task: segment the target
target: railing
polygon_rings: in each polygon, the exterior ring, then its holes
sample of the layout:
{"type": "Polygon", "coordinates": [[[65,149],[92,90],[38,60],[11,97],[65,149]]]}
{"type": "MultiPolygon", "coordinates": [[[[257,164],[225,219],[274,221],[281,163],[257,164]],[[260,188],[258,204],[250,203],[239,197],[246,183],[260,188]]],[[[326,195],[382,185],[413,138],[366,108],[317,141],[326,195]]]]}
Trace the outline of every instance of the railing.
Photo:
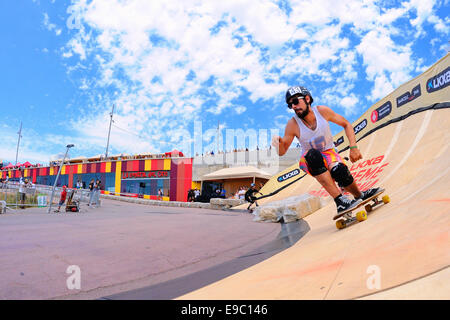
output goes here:
{"type": "MultiPolygon", "coordinates": [[[[15,182],[0,183],[0,201],[6,201],[6,208],[12,210],[23,209],[29,207],[47,207],[49,204],[51,192],[53,187],[46,185],[35,185],[23,187],[24,193],[24,198],[21,199],[21,195],[19,191],[19,183],[15,182]]],[[[90,200],[100,206],[99,196],[100,192],[92,194],[94,199],[91,199],[91,191],[86,189],[68,189],[66,204],[71,192],[75,192],[72,198],[72,201],[77,201],[80,203],[89,203],[90,200]]],[[[62,187],[55,187],[55,195],[52,202],[54,204],[58,204],[62,187]]]]}

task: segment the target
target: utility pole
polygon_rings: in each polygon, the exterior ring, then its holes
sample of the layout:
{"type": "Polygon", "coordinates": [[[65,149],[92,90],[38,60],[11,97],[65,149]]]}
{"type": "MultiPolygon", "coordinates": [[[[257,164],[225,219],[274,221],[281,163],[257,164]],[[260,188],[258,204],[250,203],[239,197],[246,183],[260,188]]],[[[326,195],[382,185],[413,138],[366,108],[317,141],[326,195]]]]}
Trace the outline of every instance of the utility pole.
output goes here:
{"type": "Polygon", "coordinates": [[[220,120],[218,120],[217,133],[217,153],[216,151],[217,155],[219,153],[219,149],[220,135],[220,120]]]}
{"type": "Polygon", "coordinates": [[[55,181],[52,190],[51,196],[47,213],[50,213],[51,211],[52,204],[56,186],[58,181],[59,175],[60,177],[61,170],[63,166],[68,153],[70,148],[74,147],[74,144],[68,144],[66,147],[66,152],[62,160],[60,165],[59,170],[55,179],[55,181]]]}
{"type": "Polygon", "coordinates": [[[114,107],[115,107],[113,103],[111,114],[110,112],[110,121],[108,135],[106,151],[105,158],[109,157],[108,156],[108,152],[109,144],[110,137],[111,125],[113,121],[113,117],[114,107]]]}
{"type": "Polygon", "coordinates": [[[21,120],[20,128],[18,134],[19,135],[18,140],[17,146],[16,155],[15,165],[17,165],[18,161],[18,152],[21,136],[22,138],[21,134],[22,128],[22,122],[21,120]]]}

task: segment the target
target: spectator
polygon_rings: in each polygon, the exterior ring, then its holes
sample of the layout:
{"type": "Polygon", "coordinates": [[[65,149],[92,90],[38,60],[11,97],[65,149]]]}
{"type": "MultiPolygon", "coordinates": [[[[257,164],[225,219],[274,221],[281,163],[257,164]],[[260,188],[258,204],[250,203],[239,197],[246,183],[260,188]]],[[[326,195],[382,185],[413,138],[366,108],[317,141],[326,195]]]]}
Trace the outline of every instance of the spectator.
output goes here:
{"type": "Polygon", "coordinates": [[[238,198],[242,200],[244,200],[245,196],[245,192],[246,192],[244,188],[245,187],[240,187],[239,191],[238,192],[238,198]]]}
{"type": "Polygon", "coordinates": [[[90,196],[88,206],[89,206],[93,203],[94,197],[94,186],[95,184],[94,179],[91,179],[91,182],[89,184],[90,196]]]}
{"type": "Polygon", "coordinates": [[[222,198],[225,199],[226,197],[226,191],[223,187],[220,194],[221,199],[222,198]]]}
{"type": "Polygon", "coordinates": [[[24,209],[25,208],[24,203],[25,205],[26,195],[26,189],[28,182],[27,178],[26,180],[25,178],[25,182],[21,176],[19,184],[19,200],[21,204],[20,208],[24,209]]]}
{"type": "Polygon", "coordinates": [[[57,213],[61,212],[60,211],[61,206],[63,205],[66,199],[67,195],[66,187],[67,186],[63,185],[63,189],[61,193],[60,198],[58,209],[53,212],[57,213]]]}
{"type": "Polygon", "coordinates": [[[163,192],[160,188],[158,191],[158,200],[163,200],[163,192]]]}
{"type": "Polygon", "coordinates": [[[94,197],[95,205],[98,206],[100,205],[100,199],[99,201],[101,190],[101,182],[98,178],[96,182],[94,185],[94,197]]]}
{"type": "Polygon", "coordinates": [[[190,189],[188,192],[188,197],[187,201],[189,202],[193,202],[195,199],[195,194],[193,189],[190,189]]]}
{"type": "Polygon", "coordinates": [[[200,195],[201,194],[199,189],[195,189],[194,192],[194,201],[197,201],[199,199],[200,195]]]}

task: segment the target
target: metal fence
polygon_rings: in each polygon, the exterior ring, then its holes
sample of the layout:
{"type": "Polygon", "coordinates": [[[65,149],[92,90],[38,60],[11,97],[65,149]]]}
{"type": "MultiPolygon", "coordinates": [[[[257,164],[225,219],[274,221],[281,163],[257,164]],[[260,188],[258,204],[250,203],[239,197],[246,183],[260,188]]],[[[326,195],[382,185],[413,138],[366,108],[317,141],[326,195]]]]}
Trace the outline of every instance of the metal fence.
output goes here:
{"type": "MultiPolygon", "coordinates": [[[[6,204],[6,208],[14,210],[23,209],[33,207],[47,207],[49,204],[52,190],[52,186],[42,185],[28,185],[23,188],[23,193],[19,192],[19,182],[9,182],[7,183],[0,183],[0,201],[4,201],[6,204]]],[[[67,192],[66,204],[71,192],[75,192],[73,196],[72,200],[78,201],[79,205],[83,203],[87,204],[91,201],[95,201],[98,207],[100,204],[99,197],[96,193],[91,200],[91,194],[90,190],[84,189],[68,189],[67,192]]],[[[52,203],[52,206],[59,203],[60,195],[62,191],[62,187],[56,187],[52,203]]]]}

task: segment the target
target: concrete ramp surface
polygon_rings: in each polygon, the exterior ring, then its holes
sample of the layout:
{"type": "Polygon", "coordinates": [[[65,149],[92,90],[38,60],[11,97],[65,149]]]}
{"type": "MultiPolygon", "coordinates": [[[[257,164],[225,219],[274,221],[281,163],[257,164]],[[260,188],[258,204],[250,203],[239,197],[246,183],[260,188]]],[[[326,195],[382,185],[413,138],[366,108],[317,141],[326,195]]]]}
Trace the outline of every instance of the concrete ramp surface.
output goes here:
{"type": "MultiPolygon", "coordinates": [[[[336,206],[313,177],[306,176],[291,184],[280,184],[280,176],[295,169],[295,165],[271,180],[262,190],[264,194],[275,194],[259,201],[263,203],[284,199],[291,196],[308,193],[330,199],[327,205],[304,219],[312,229],[298,243],[269,259],[222,280],[180,297],[178,299],[344,299],[367,298],[422,299],[450,299],[449,265],[450,261],[450,152],[449,148],[450,140],[450,59],[448,54],[422,75],[401,86],[389,96],[373,106],[354,124],[355,128],[362,122],[366,130],[359,130],[357,134],[358,145],[364,158],[355,164],[347,163],[355,179],[363,190],[375,186],[383,186],[390,197],[391,202],[376,208],[370,213],[367,220],[338,231],[332,218],[336,211],[336,206]]],[[[345,139],[338,136],[342,143],[338,147],[344,156],[348,156],[345,139]]]]}

